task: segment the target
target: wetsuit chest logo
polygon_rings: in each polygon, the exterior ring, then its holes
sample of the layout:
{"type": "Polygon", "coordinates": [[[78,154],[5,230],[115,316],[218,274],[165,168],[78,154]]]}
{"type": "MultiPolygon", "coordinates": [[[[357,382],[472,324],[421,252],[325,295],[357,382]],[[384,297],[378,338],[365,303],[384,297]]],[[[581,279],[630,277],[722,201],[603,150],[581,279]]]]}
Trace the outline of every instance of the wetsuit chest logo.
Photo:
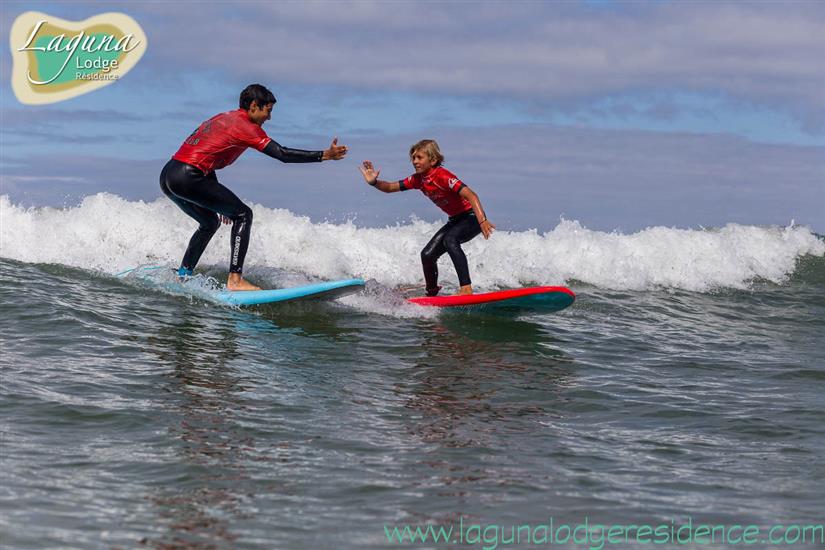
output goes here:
{"type": "Polygon", "coordinates": [[[200,141],[200,137],[195,136],[201,136],[210,132],[212,125],[212,120],[210,119],[202,124],[194,131],[190,135],[185,141],[186,144],[191,145],[197,145],[200,141]]]}

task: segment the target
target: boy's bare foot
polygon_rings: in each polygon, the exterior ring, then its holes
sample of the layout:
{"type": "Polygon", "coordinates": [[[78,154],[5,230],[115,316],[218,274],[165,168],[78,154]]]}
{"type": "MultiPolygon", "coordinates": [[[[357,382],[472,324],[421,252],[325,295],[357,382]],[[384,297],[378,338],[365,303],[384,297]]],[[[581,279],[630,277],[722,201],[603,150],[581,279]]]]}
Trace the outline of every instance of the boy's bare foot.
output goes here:
{"type": "Polygon", "coordinates": [[[227,283],[227,289],[233,291],[246,291],[261,290],[261,288],[249,282],[242,278],[241,274],[237,273],[230,273],[227,283]]]}
{"type": "Polygon", "coordinates": [[[473,290],[471,285],[463,285],[465,286],[461,286],[457,295],[469,295],[473,294],[473,290]]]}

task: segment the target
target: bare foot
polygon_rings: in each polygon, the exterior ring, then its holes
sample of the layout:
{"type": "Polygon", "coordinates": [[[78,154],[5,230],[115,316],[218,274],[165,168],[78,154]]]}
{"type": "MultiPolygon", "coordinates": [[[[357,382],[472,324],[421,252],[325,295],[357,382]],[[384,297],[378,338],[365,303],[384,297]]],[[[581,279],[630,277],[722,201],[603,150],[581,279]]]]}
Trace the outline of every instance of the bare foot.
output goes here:
{"type": "Polygon", "coordinates": [[[464,285],[466,286],[461,286],[457,295],[469,295],[473,294],[473,290],[471,285],[464,285]]]}
{"type": "Polygon", "coordinates": [[[241,275],[236,273],[230,273],[227,283],[227,289],[233,291],[246,291],[261,290],[261,288],[243,279],[241,275]]]}

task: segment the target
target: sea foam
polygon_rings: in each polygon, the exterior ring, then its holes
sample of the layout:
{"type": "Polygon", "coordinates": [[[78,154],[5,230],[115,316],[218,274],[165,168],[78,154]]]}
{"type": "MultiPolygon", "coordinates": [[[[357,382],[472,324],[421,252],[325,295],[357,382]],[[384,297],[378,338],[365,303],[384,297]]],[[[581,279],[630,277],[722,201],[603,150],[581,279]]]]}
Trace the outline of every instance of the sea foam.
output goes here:
{"type": "MultiPolygon", "coordinates": [[[[563,285],[575,281],[615,290],[643,290],[667,288],[706,291],[722,288],[747,288],[756,279],[782,284],[788,280],[801,256],[825,256],[825,242],[804,226],[766,227],[731,224],[715,229],[685,229],[654,227],[630,234],[589,230],[576,221],[561,220],[553,230],[542,234],[537,231],[512,232],[501,226],[488,242],[480,237],[464,245],[475,288],[490,289],[532,285],[563,285]]],[[[66,208],[25,208],[11,203],[7,196],[0,197],[0,256],[29,263],[56,263],[113,274],[137,265],[154,264],[177,265],[196,224],[168,200],[131,202],[112,194],[103,193],[86,197],[78,206],[66,208]]],[[[379,228],[359,227],[352,223],[315,222],[286,210],[253,205],[254,221],[246,265],[251,273],[257,268],[274,268],[316,279],[363,277],[391,287],[422,283],[419,252],[441,224],[412,219],[408,223],[379,228]]],[[[230,229],[227,225],[218,231],[200,263],[227,268],[230,229]]],[[[458,281],[446,254],[439,263],[442,280],[455,286],[458,281]]]]}

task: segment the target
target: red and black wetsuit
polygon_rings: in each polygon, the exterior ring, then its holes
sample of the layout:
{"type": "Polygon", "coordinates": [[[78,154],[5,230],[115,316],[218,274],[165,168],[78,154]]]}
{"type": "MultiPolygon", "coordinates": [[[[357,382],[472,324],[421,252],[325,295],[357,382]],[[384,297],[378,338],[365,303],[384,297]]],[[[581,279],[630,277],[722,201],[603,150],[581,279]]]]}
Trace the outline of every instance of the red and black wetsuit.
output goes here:
{"type": "Polygon", "coordinates": [[[321,162],[323,152],[284,148],[267,136],[261,127],[250,121],[245,110],[239,109],[216,115],[203,123],[188,137],[172,158],[164,167],[160,175],[161,190],[186,213],[198,222],[199,226],[191,238],[181,264],[181,273],[190,274],[198,262],[205,248],[220,225],[218,213],[233,220],[231,239],[230,272],[241,273],[248,245],[253,212],[231,191],[218,181],[215,171],[233,163],[247,148],[251,147],[283,162],[321,162]]]}
{"type": "Polygon", "coordinates": [[[438,276],[437,259],[446,252],[450,257],[455,267],[460,285],[465,286],[471,283],[466,257],[460,245],[469,241],[481,233],[480,225],[473,212],[471,204],[459,194],[465,184],[447,169],[440,166],[434,168],[424,175],[414,174],[399,182],[401,191],[412,189],[419,189],[449,216],[449,220],[431,239],[421,252],[421,257],[428,295],[436,295],[441,288],[437,285],[438,276]]]}

